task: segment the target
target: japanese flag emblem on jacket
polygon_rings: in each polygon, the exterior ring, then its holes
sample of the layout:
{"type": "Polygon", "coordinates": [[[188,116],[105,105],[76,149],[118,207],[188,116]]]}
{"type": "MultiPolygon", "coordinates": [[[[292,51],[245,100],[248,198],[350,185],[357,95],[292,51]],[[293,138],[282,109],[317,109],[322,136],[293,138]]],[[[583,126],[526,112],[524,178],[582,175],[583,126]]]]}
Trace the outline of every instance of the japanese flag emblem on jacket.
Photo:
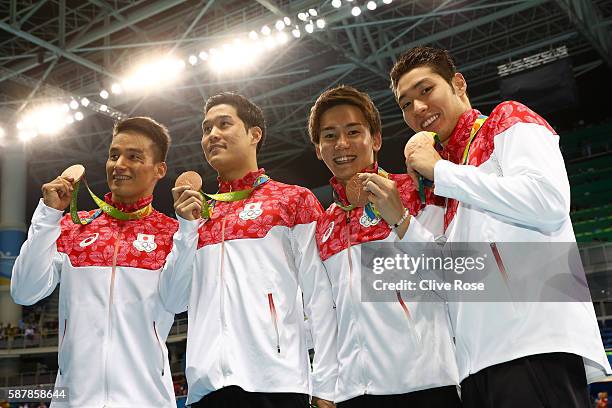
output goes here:
{"type": "Polygon", "coordinates": [[[260,202],[253,202],[255,203],[250,203],[246,204],[242,212],[239,213],[239,217],[244,220],[252,220],[260,216],[263,212],[261,208],[262,203],[260,202]]]}
{"type": "Polygon", "coordinates": [[[146,234],[138,233],[137,238],[133,243],[133,245],[136,249],[140,251],[144,251],[148,253],[151,252],[157,248],[157,244],[154,241],[155,236],[146,234]]]}

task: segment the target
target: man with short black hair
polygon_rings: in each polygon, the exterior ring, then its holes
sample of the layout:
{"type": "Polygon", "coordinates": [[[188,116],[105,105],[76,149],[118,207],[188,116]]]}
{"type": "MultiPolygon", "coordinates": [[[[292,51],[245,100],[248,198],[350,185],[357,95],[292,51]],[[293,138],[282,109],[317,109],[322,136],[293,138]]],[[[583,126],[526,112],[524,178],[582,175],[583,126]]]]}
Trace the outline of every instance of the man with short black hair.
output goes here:
{"type": "Polygon", "coordinates": [[[318,156],[334,175],[330,181],[334,194],[334,203],[318,218],[316,238],[320,254],[330,278],[337,306],[338,326],[338,352],[339,368],[335,402],[339,408],[380,407],[461,407],[457,391],[458,377],[453,344],[444,303],[424,297],[416,301],[410,292],[391,291],[390,300],[368,302],[364,300],[369,271],[363,263],[369,245],[375,244],[393,246],[394,238],[405,233],[411,213],[435,232],[441,229],[442,209],[436,206],[425,206],[413,180],[407,174],[389,174],[378,165],[377,156],[382,144],[382,127],[379,112],[368,95],[350,86],[338,86],[322,93],[311,108],[309,119],[309,134],[318,156]],[[358,173],[379,174],[387,190],[385,195],[361,194],[366,200],[359,204],[349,202],[352,185],[358,173]]]}
{"type": "MultiPolygon", "coordinates": [[[[486,243],[484,256],[491,260],[486,276],[487,284],[504,289],[521,282],[527,288],[536,284],[551,283],[568,275],[586,285],[584,272],[571,263],[580,261],[568,249],[575,239],[569,214],[570,188],[556,133],[544,119],[527,107],[515,101],[505,101],[496,106],[488,117],[472,108],[467,93],[467,82],[455,66],[447,51],[429,47],[415,47],[400,57],[391,71],[391,85],[407,125],[417,133],[407,143],[405,153],[408,170],[435,182],[435,194],[446,198],[445,233],[438,242],[447,239],[446,248],[452,249],[456,243],[486,243]],[[553,243],[559,252],[541,254],[538,248],[550,248],[553,243]],[[529,271],[527,267],[544,257],[539,270],[529,271]],[[436,134],[442,148],[437,150],[432,133],[436,134]],[[515,254],[518,246],[523,252],[515,254]],[[546,269],[554,269],[551,276],[546,269]]],[[[470,302],[450,302],[451,320],[455,333],[463,403],[466,408],[512,406],[589,407],[587,383],[612,372],[603,348],[592,303],[583,297],[564,301],[537,300],[470,302]]],[[[433,236],[423,229],[418,220],[412,219],[403,240],[433,240],[433,236]]],[[[563,287],[554,291],[568,291],[571,285],[564,281],[563,287]]],[[[379,185],[380,181],[372,177],[367,182],[379,185]]]]}
{"type": "Polygon", "coordinates": [[[204,109],[202,147],[206,160],[218,173],[219,193],[205,195],[210,199],[203,219],[201,193],[188,186],[174,187],[173,194],[180,227],[174,239],[174,247],[160,281],[160,294],[167,307],[178,313],[188,309],[189,327],[187,342],[188,403],[193,407],[308,407],[308,394],[321,398],[317,403],[320,408],[332,406],[337,370],[336,347],[336,317],[330,286],[314,242],[316,221],[322,210],[317,198],[306,188],[281,183],[271,179],[257,165],[257,151],[265,136],[266,127],[261,109],[243,96],[231,92],[210,97],[204,109]],[[304,333],[304,313],[311,323],[315,352],[311,373],[304,333]]]}
{"type": "Polygon", "coordinates": [[[172,244],[172,237],[177,228],[177,222],[152,208],[152,194],[157,181],[166,175],[167,168],[165,160],[171,139],[166,128],[149,117],[125,118],[115,125],[106,165],[107,182],[111,191],[99,202],[100,210],[78,213],[74,210],[62,217],[64,209],[71,203],[72,196],[81,175],[61,176],[42,186],[43,197],[34,213],[28,235],[14,264],[11,281],[11,294],[16,303],[29,306],[50,295],[60,283],[58,371],[55,387],[65,387],[68,397],[64,402],[54,401],[52,407],[94,407],[111,406],[134,407],[176,407],[168,356],[165,342],[175,315],[165,309],[158,293],[159,276],[172,244]]]}

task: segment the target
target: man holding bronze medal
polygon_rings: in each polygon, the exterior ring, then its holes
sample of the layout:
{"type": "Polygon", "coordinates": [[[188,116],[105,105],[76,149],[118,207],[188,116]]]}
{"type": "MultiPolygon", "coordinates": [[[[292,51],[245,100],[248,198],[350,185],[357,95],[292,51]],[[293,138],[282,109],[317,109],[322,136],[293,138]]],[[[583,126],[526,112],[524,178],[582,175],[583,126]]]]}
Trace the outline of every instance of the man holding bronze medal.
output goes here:
{"type": "Polygon", "coordinates": [[[177,313],[188,309],[189,321],[186,373],[189,391],[187,403],[194,407],[308,407],[308,393],[320,398],[316,403],[320,408],[329,407],[334,397],[337,370],[336,347],[336,316],[329,282],[319,258],[314,237],[316,221],[322,210],[314,194],[305,188],[281,183],[270,178],[257,164],[257,152],[265,137],[266,125],[261,109],[244,97],[233,93],[223,93],[210,97],[204,109],[202,147],[206,160],[218,173],[219,190],[215,195],[200,192],[201,182],[193,171],[181,176],[173,192],[179,224],[172,251],[160,280],[160,294],[167,307],[177,313]],[[304,314],[311,322],[315,353],[311,371],[305,339],[304,314]]]}
{"type": "Polygon", "coordinates": [[[319,250],[332,284],[338,316],[338,349],[339,369],[335,400],[338,408],[381,407],[460,407],[457,390],[458,378],[453,345],[444,304],[437,301],[416,301],[396,290],[388,300],[364,301],[365,281],[369,272],[362,263],[365,244],[388,242],[391,248],[396,236],[404,236],[411,213],[435,232],[441,230],[442,210],[433,206],[425,206],[426,192],[422,201],[417,186],[407,174],[389,174],[378,165],[377,156],[382,144],[381,123],[379,113],[368,95],[349,86],[339,86],[321,94],[310,111],[309,132],[318,156],[334,175],[330,181],[335,201],[318,220],[316,237],[319,250]],[[364,190],[360,178],[378,174],[381,187],[370,185],[371,189],[364,190]]]}
{"type": "Polygon", "coordinates": [[[119,121],[114,128],[106,166],[107,179],[110,191],[102,201],[87,188],[83,165],[70,166],[61,176],[42,186],[43,197],[34,213],[28,235],[14,266],[11,282],[11,293],[16,303],[29,306],[48,296],[60,283],[58,369],[55,387],[66,387],[69,395],[65,403],[52,402],[52,406],[88,407],[116,406],[129,407],[176,407],[165,341],[175,316],[165,309],[158,294],[158,278],[172,244],[172,237],[177,228],[176,221],[154,210],[151,204],[155,184],[166,175],[166,157],[170,141],[167,129],[150,118],[136,117],[119,121]],[[100,209],[79,213],[76,208],[76,194],[83,183],[100,209]],[[70,204],[70,213],[63,216],[63,212],[70,204]]]}
{"type": "MultiPolygon", "coordinates": [[[[545,279],[541,273],[555,265],[552,282],[563,273],[571,277],[572,261],[569,253],[550,253],[541,268],[526,275],[530,264],[542,257],[537,249],[549,244],[575,243],[569,212],[569,184],[556,133],[542,117],[518,102],[506,101],[496,106],[488,118],[470,106],[465,78],[458,73],[448,51],[427,47],[415,47],[401,56],[391,71],[392,88],[407,125],[417,133],[407,143],[405,151],[408,173],[434,182],[436,195],[445,198],[444,235],[435,238],[416,218],[410,220],[402,242],[437,241],[452,253],[462,242],[473,246],[485,242],[485,257],[491,260],[484,279],[505,290],[522,281],[531,286],[545,279]],[[525,253],[510,255],[519,243],[528,243],[525,253]]],[[[492,296],[491,300],[448,303],[455,337],[463,403],[465,407],[589,407],[587,383],[612,372],[602,345],[591,299],[572,299],[564,301],[498,300],[492,296]]],[[[384,181],[374,175],[363,180],[365,187],[374,191],[384,181]]],[[[562,285],[556,293],[569,289],[562,285]]]]}

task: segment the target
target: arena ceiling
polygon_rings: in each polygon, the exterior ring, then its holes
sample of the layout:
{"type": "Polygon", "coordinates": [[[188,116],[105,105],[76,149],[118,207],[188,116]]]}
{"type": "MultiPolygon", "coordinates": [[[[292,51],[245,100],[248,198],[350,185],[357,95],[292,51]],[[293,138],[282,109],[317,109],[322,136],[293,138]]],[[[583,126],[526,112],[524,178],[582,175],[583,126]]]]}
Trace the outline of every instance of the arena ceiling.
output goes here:
{"type": "MultiPolygon", "coordinates": [[[[365,1],[338,1],[238,0],[79,1],[61,0],[17,1],[0,1],[0,121],[5,133],[1,143],[19,143],[16,125],[32,108],[53,102],[67,103],[87,97],[90,106],[77,108],[85,115],[53,136],[40,135],[26,143],[30,183],[28,203],[36,202],[41,184],[58,174],[71,163],[84,163],[88,169],[88,179],[96,192],[105,192],[104,168],[111,127],[117,115],[148,115],[169,126],[173,139],[168,180],[158,188],[166,190],[180,172],[191,169],[206,175],[206,188],[214,189],[214,172],[205,165],[199,144],[203,102],[214,92],[236,90],[255,100],[264,110],[268,121],[267,141],[258,158],[274,178],[314,187],[323,185],[329,177],[324,165],[316,160],[305,126],[311,104],[322,91],[337,84],[348,84],[370,93],[383,116],[383,164],[392,170],[401,168],[401,146],[409,136],[389,87],[388,72],[398,55],[411,46],[427,44],[449,49],[468,81],[472,104],[485,112],[500,100],[497,66],[565,45],[583,98],[580,108],[550,122],[569,127],[563,120],[594,117],[607,110],[612,59],[612,0],[518,0],[510,1],[470,0],[412,0],[376,1],[376,10],[369,10],[365,1]],[[266,24],[276,37],[276,22],[287,17],[291,22],[285,30],[287,43],[258,49],[258,60],[250,66],[239,58],[228,63],[210,58],[192,66],[187,57],[212,48],[221,49],[238,38],[248,41],[252,30],[262,39],[261,28],[266,24]],[[169,55],[183,60],[186,65],[174,82],[164,84],[165,77],[143,87],[102,98],[99,93],[124,80],[130,71],[145,61],[169,55]],[[318,14],[303,21],[296,16],[312,9],[318,14]],[[311,19],[315,32],[307,33],[303,26],[311,19]],[[301,28],[300,38],[290,35],[296,24],[301,28]],[[354,6],[362,9],[360,16],[351,14],[354,6]],[[321,18],[326,22],[322,29],[315,24],[321,18]]],[[[169,201],[162,198],[160,207],[170,209],[169,201]]]]}

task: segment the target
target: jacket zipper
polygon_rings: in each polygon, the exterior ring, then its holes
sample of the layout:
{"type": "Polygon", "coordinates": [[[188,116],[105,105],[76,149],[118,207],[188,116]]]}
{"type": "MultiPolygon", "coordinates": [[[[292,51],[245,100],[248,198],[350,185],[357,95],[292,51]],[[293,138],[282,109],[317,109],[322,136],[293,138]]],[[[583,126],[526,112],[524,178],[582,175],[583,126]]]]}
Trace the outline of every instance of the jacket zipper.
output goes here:
{"type": "Polygon", "coordinates": [[[346,221],[347,241],[348,245],[347,249],[349,269],[349,297],[352,305],[355,312],[357,331],[357,340],[360,347],[360,351],[359,355],[361,360],[361,372],[362,380],[364,388],[364,394],[368,394],[368,390],[366,370],[365,363],[363,359],[363,343],[359,326],[359,322],[357,318],[358,312],[358,308],[355,303],[353,299],[352,284],[352,271],[353,267],[352,262],[352,253],[351,248],[352,244],[351,240],[350,223],[351,219],[350,215],[350,211],[346,211],[346,221]]]}
{"type": "Polygon", "coordinates": [[[279,355],[281,351],[280,346],[280,338],[278,326],[278,319],[276,309],[274,303],[273,295],[272,293],[268,293],[267,298],[268,296],[268,301],[269,305],[271,320],[275,330],[276,338],[276,348],[279,355]]]}
{"type": "Polygon", "coordinates": [[[161,352],[161,356],[162,366],[161,375],[164,376],[165,364],[164,354],[162,345],[157,330],[155,321],[153,321],[153,328],[156,340],[158,345],[161,352]]]}
{"type": "Polygon", "coordinates": [[[414,326],[412,316],[407,305],[405,303],[403,299],[399,290],[397,290],[396,293],[398,301],[403,310],[407,320],[409,333],[413,337],[415,344],[420,345],[420,337],[416,329],[416,326],[414,326]]]}
{"type": "Polygon", "coordinates": [[[490,247],[494,256],[496,263],[501,274],[503,278],[506,283],[508,282],[508,274],[502,259],[498,248],[496,243],[491,241],[490,246],[490,247]]]}
{"type": "MultiPolygon", "coordinates": [[[[61,340],[59,345],[58,354],[58,360],[62,360],[59,358],[63,353],[63,344],[65,337],[67,329],[67,319],[65,319],[64,324],[64,328],[61,340]]],[[[58,361],[58,365],[60,373],[61,376],[63,373],[62,367],[61,366],[58,361]]]]}
{"type": "MultiPolygon", "coordinates": [[[[226,217],[224,216],[222,220],[222,240],[221,244],[220,265],[220,310],[221,330],[222,338],[225,334],[226,323],[224,309],[225,297],[224,293],[225,289],[224,270],[224,263],[225,241],[225,233],[226,217]]],[[[221,341],[222,347],[220,359],[220,363],[222,374],[223,372],[224,380],[223,386],[225,386],[225,378],[227,374],[227,370],[226,353],[223,340],[222,343],[221,341]]],[[[231,202],[230,205],[231,208],[231,202]]]]}
{"type": "Polygon", "coordinates": [[[107,327],[106,346],[104,350],[104,375],[105,397],[105,401],[108,401],[109,397],[108,371],[109,367],[108,360],[108,350],[110,346],[112,337],[112,326],[111,322],[114,291],[114,287],[116,272],[117,257],[122,233],[120,225],[119,230],[115,242],[113,256],[109,294],[108,316],[107,327]]]}

